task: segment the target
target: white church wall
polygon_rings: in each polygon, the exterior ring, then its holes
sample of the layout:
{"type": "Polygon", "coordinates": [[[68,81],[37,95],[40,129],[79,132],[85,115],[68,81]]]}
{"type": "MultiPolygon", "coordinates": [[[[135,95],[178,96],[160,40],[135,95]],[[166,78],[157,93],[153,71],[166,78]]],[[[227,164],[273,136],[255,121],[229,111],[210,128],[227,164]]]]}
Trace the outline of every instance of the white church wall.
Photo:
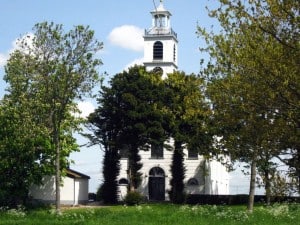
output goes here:
{"type": "Polygon", "coordinates": [[[210,160],[206,162],[206,166],[207,174],[205,178],[206,182],[205,183],[205,190],[206,188],[205,194],[220,195],[225,195],[229,194],[229,174],[227,170],[226,166],[222,165],[222,163],[216,160],[210,160]]]}
{"type": "Polygon", "coordinates": [[[149,40],[144,42],[144,50],[145,48],[144,55],[144,62],[148,63],[149,62],[171,62],[177,65],[177,57],[175,57],[175,62],[173,57],[174,55],[174,44],[176,48],[176,55],[178,55],[177,48],[177,43],[173,41],[172,40],[171,42],[169,37],[162,37],[158,39],[157,38],[153,39],[152,38],[149,40]],[[157,40],[158,41],[162,42],[163,46],[163,59],[161,60],[153,60],[153,48],[154,44],[157,40]]]}
{"type": "MultiPolygon", "coordinates": [[[[206,161],[202,156],[198,155],[198,158],[188,158],[188,154],[187,150],[184,150],[185,177],[184,184],[185,182],[185,192],[188,194],[204,194],[221,195],[225,195],[229,194],[229,175],[226,169],[226,167],[219,162],[215,160],[206,161]],[[197,185],[188,185],[188,181],[193,178],[197,180],[197,185]]],[[[140,186],[138,190],[141,194],[149,198],[149,173],[152,168],[157,167],[161,168],[165,174],[165,199],[169,201],[168,191],[171,189],[170,184],[170,180],[172,176],[170,170],[172,162],[172,158],[173,152],[168,150],[164,149],[163,158],[159,159],[151,158],[151,151],[142,151],[140,152],[142,167],[140,171],[142,174],[142,181],[140,186]]],[[[120,174],[118,179],[124,178],[128,179],[127,172],[127,159],[121,159],[121,167],[120,174]]],[[[119,185],[120,199],[122,199],[126,196],[127,192],[127,185],[119,185]]]]}
{"type": "Polygon", "coordinates": [[[205,192],[205,168],[203,164],[204,162],[203,158],[200,156],[197,158],[190,159],[187,157],[188,155],[187,151],[185,151],[185,162],[184,160],[186,172],[185,173],[185,181],[184,179],[185,187],[185,192],[188,194],[204,194],[205,192]],[[189,179],[196,179],[197,183],[198,184],[189,184],[189,179]]]}
{"type": "MultiPolygon", "coordinates": [[[[118,177],[118,181],[120,181],[122,179],[126,179],[128,182],[127,168],[128,170],[128,160],[126,158],[122,158],[120,161],[120,173],[118,177]]],[[[127,193],[127,185],[125,184],[119,184],[119,200],[123,201],[127,193]]]]}
{"type": "Polygon", "coordinates": [[[140,192],[145,196],[149,196],[148,184],[149,182],[149,174],[151,169],[155,167],[159,167],[160,168],[164,171],[165,175],[165,198],[168,199],[168,190],[170,190],[170,178],[171,176],[170,171],[170,167],[172,159],[172,151],[168,151],[164,148],[163,158],[159,159],[153,158],[151,158],[151,151],[141,151],[140,153],[141,157],[141,161],[143,165],[142,170],[141,168],[142,178],[142,183],[139,189],[140,192]]]}

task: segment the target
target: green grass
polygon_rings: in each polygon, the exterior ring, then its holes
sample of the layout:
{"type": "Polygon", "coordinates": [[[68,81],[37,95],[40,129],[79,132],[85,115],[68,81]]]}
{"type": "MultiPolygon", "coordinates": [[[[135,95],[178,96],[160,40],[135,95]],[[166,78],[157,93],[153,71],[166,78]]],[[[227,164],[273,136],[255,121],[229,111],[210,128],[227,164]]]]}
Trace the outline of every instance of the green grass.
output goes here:
{"type": "Polygon", "coordinates": [[[62,211],[64,212],[58,217],[53,209],[45,210],[34,210],[26,212],[21,209],[8,211],[2,210],[0,213],[0,225],[37,225],[41,224],[52,225],[99,225],[103,224],[116,225],[187,225],[229,225],[242,224],[261,225],[265,224],[276,225],[295,225],[300,224],[300,204],[277,204],[269,207],[261,206],[256,206],[252,214],[247,213],[245,206],[195,206],[164,204],[145,204],[147,205],[133,206],[131,207],[123,206],[99,207],[95,208],[73,208],[62,211]]]}

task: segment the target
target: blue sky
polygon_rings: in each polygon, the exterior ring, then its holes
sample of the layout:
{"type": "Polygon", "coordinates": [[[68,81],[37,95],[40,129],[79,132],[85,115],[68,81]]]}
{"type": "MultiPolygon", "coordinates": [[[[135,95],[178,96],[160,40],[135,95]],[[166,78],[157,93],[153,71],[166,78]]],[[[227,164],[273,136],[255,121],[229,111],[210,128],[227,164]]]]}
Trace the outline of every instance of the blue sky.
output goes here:
{"type": "MultiPolygon", "coordinates": [[[[47,21],[64,25],[65,30],[71,29],[76,25],[89,25],[95,32],[95,37],[104,43],[104,48],[99,54],[99,58],[103,61],[103,65],[99,69],[100,74],[107,72],[109,75],[106,80],[117,73],[121,72],[129,65],[136,62],[141,62],[143,57],[143,41],[142,37],[144,29],[150,28],[151,24],[151,12],[154,8],[153,0],[77,0],[0,0],[0,98],[3,96],[6,85],[3,80],[5,62],[8,57],[10,52],[16,47],[16,39],[21,37],[31,31],[35,23],[47,21]]],[[[187,73],[199,73],[200,69],[200,60],[202,56],[199,50],[200,46],[204,45],[204,41],[198,38],[196,34],[197,23],[202,26],[209,28],[213,25],[216,26],[215,21],[208,17],[205,6],[214,7],[216,0],[164,0],[164,7],[172,13],[171,24],[174,31],[177,32],[179,41],[178,50],[178,62],[179,70],[183,70],[187,73]]],[[[102,179],[101,170],[102,153],[99,146],[89,148],[83,147],[79,153],[73,153],[71,156],[75,163],[72,168],[91,176],[90,185],[90,191],[95,191],[102,179]]],[[[87,101],[80,104],[82,111],[86,114],[92,111],[95,106],[94,101],[87,101]]],[[[87,141],[77,135],[79,144],[83,144],[87,141]]],[[[237,188],[233,181],[232,188],[237,188]]],[[[159,5],[159,1],[156,0],[154,4],[159,5]]],[[[247,178],[244,183],[247,187],[247,178]]],[[[238,183],[244,182],[240,179],[238,183]]],[[[240,192],[241,190],[232,190],[240,192]]]]}
{"type": "MultiPolygon", "coordinates": [[[[110,37],[110,33],[115,29],[125,25],[134,26],[142,31],[151,26],[151,16],[149,12],[154,9],[153,0],[112,0],[108,1],[94,0],[44,0],[40,1],[36,0],[0,0],[0,17],[1,21],[0,28],[0,65],[3,65],[3,59],[13,47],[15,40],[19,37],[30,31],[36,23],[44,21],[52,21],[59,24],[63,24],[66,30],[70,29],[75,25],[88,25],[95,31],[95,35],[97,39],[104,42],[104,48],[100,57],[103,61],[104,65],[100,68],[100,72],[108,72],[111,76],[121,71],[129,64],[135,60],[143,58],[143,49],[132,49],[130,44],[126,43],[130,34],[134,37],[130,40],[135,40],[137,45],[140,45],[141,37],[138,41],[134,32],[127,32],[124,28],[122,35],[118,38],[114,38],[115,42],[110,41],[115,37],[110,37]],[[128,48],[119,47],[122,42],[128,48]]],[[[165,0],[165,8],[169,10],[173,15],[171,19],[174,30],[178,33],[179,43],[179,69],[183,70],[188,73],[199,73],[199,67],[200,53],[198,49],[200,46],[200,41],[195,33],[196,31],[197,22],[203,25],[208,25],[212,24],[205,9],[205,4],[211,4],[215,1],[199,0],[191,0],[187,1],[179,0],[165,0]]],[[[157,6],[160,2],[156,0],[157,6]]]]}

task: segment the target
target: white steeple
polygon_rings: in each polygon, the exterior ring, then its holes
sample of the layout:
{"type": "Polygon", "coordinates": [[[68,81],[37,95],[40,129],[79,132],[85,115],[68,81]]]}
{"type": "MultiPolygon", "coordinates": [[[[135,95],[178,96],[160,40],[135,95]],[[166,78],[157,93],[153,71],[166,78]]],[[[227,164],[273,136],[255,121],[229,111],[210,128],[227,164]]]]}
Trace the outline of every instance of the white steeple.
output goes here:
{"type": "Polygon", "coordinates": [[[170,18],[172,15],[169,11],[164,8],[163,2],[164,1],[160,0],[160,5],[151,12],[152,18],[152,25],[149,29],[145,30],[144,41],[144,64],[149,71],[154,69],[158,69],[163,71],[163,76],[167,76],[167,73],[171,73],[177,69],[177,45],[178,43],[177,38],[177,34],[172,30],[170,18]]]}

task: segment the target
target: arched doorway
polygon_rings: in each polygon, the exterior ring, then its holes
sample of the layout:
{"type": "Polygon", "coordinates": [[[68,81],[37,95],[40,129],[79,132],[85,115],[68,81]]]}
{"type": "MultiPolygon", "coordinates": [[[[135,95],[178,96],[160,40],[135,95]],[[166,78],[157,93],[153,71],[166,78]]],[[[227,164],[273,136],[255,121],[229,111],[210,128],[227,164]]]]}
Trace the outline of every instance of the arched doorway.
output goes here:
{"type": "Polygon", "coordinates": [[[163,170],[159,167],[154,167],[150,170],[149,175],[149,185],[148,183],[149,191],[149,200],[156,201],[164,201],[165,199],[165,174],[163,170]]]}

